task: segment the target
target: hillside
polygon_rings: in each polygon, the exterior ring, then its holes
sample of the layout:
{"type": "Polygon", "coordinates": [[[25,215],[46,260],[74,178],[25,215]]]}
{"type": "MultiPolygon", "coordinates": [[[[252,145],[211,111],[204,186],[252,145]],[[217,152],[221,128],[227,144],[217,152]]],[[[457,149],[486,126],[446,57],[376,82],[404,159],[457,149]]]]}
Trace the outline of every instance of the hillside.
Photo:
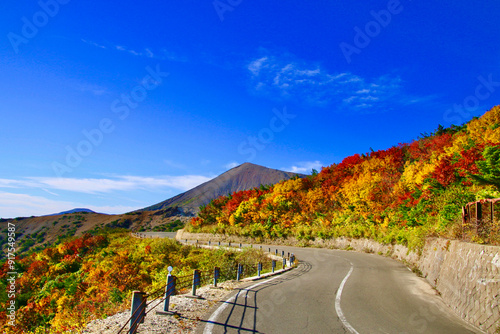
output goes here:
{"type": "Polygon", "coordinates": [[[250,163],[245,163],[235,167],[215,178],[190,190],[164,201],[143,209],[145,211],[149,211],[160,210],[168,208],[178,208],[184,215],[194,215],[199,211],[199,207],[207,204],[212,200],[220,196],[227,195],[234,192],[246,190],[258,187],[262,185],[271,185],[291,178],[297,175],[303,177],[304,175],[268,168],[250,163]]]}
{"type": "MultiPolygon", "coordinates": [[[[76,236],[80,236],[87,232],[93,232],[98,230],[120,228],[125,228],[137,231],[144,230],[152,230],[167,224],[171,224],[175,221],[177,217],[171,217],[163,211],[153,211],[151,212],[144,212],[130,213],[118,215],[110,215],[95,213],[82,212],[35,217],[8,219],[4,219],[0,220],[0,243],[4,249],[7,245],[6,240],[8,223],[15,224],[16,234],[16,254],[21,255],[30,250],[39,250],[45,248],[61,241],[68,237],[76,236]]],[[[0,260],[5,257],[6,252],[0,253],[0,260]]]]}
{"type": "MultiPolygon", "coordinates": [[[[500,244],[500,225],[498,219],[490,226],[483,226],[479,234],[473,229],[462,226],[461,213],[462,206],[477,199],[500,197],[500,108],[495,106],[492,110],[462,126],[453,126],[446,129],[441,126],[433,133],[410,143],[400,144],[391,148],[347,157],[341,162],[322,169],[319,174],[304,178],[284,181],[266,190],[239,193],[218,198],[204,208],[187,228],[192,231],[207,231],[256,237],[279,238],[291,236],[306,240],[317,238],[325,239],[342,236],[374,239],[384,243],[398,243],[414,247],[421,247],[426,236],[437,236],[468,240],[481,243],[500,244]]],[[[495,205],[495,210],[500,213],[500,202],[495,205]]]]}
{"type": "MultiPolygon", "coordinates": [[[[102,229],[124,228],[136,231],[171,231],[182,227],[198,210],[199,206],[207,203],[221,195],[226,195],[233,192],[275,183],[292,177],[297,174],[267,168],[253,164],[246,163],[228,171],[213,179],[193,189],[165,201],[141,210],[123,214],[111,215],[96,213],[86,209],[76,209],[58,214],[36,217],[9,219],[0,219],[0,245],[5,249],[6,245],[7,227],[9,222],[16,225],[17,254],[22,254],[29,250],[39,250],[58,242],[67,237],[82,235],[86,232],[90,232],[102,229]]],[[[1,252],[0,259],[7,253],[1,252]]]]}
{"type": "MultiPolygon", "coordinates": [[[[138,290],[150,293],[156,292],[155,297],[162,293],[168,271],[168,265],[175,268],[173,273],[179,277],[190,274],[196,269],[208,272],[213,270],[214,266],[225,268],[231,267],[234,263],[255,263],[266,259],[264,254],[255,249],[248,249],[243,252],[222,249],[216,251],[183,245],[171,239],[142,239],[133,237],[128,233],[116,232],[89,234],[62,243],[16,261],[16,270],[19,276],[16,282],[16,327],[6,325],[8,312],[0,312],[0,328],[2,333],[80,333],[85,324],[94,319],[100,319],[129,308],[132,291],[138,290]]],[[[0,264],[0,305],[4,311],[10,304],[7,292],[8,283],[7,278],[11,276],[9,266],[0,264]]],[[[234,279],[233,275],[221,272],[221,280],[234,279]]]]}

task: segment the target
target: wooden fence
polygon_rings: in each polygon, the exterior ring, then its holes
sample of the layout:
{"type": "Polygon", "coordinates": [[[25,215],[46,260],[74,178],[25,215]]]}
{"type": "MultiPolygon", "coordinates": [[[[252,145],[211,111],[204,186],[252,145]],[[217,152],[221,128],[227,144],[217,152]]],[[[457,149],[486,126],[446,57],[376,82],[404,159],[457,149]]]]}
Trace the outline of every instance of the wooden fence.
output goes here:
{"type": "Polygon", "coordinates": [[[467,203],[462,209],[462,235],[465,240],[481,241],[485,243],[496,243],[500,241],[500,198],[494,199],[483,199],[478,201],[467,203]]]}

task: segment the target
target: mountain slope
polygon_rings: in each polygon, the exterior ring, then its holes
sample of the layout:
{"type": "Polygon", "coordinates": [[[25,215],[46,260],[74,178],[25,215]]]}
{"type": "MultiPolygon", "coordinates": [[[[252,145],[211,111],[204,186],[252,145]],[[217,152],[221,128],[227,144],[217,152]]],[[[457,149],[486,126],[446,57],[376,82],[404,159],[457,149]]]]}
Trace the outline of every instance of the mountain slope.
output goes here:
{"type": "Polygon", "coordinates": [[[219,198],[200,212],[187,228],[196,232],[213,231],[270,238],[289,236],[307,240],[318,238],[324,239],[337,237],[370,238],[385,243],[398,243],[414,248],[423,247],[426,236],[438,236],[472,241],[480,243],[500,244],[500,225],[498,221],[500,202],[495,203],[493,215],[490,206],[484,205],[482,219],[462,224],[462,207],[469,202],[489,198],[499,198],[498,176],[500,172],[500,106],[496,106],[479,118],[475,118],[461,126],[439,127],[431,134],[409,143],[402,143],[387,149],[347,157],[341,162],[322,169],[320,173],[306,178],[285,181],[266,191],[249,193],[235,194],[230,198],[219,198]]]}
{"type": "Polygon", "coordinates": [[[164,210],[162,209],[178,207],[181,212],[188,215],[193,215],[198,212],[200,206],[208,204],[212,200],[220,196],[230,194],[237,191],[246,190],[265,185],[273,184],[289,179],[297,175],[301,177],[305,175],[268,168],[250,163],[244,163],[222,174],[215,178],[192,189],[169,199],[151,206],[143,209],[145,211],[164,210]]]}

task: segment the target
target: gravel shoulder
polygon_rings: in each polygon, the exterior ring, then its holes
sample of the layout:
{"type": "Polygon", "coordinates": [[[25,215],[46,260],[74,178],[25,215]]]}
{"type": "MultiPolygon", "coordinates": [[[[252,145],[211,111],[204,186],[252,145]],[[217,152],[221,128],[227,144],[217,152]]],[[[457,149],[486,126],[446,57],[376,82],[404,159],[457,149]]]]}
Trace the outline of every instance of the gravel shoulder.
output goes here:
{"type": "MultiPolygon", "coordinates": [[[[157,302],[152,303],[148,308],[144,323],[140,324],[137,333],[195,333],[196,328],[204,314],[206,314],[212,306],[221,301],[234,289],[245,282],[227,281],[219,284],[220,288],[214,289],[209,286],[205,286],[197,289],[197,294],[204,299],[194,299],[186,297],[188,294],[171,296],[169,310],[179,313],[176,315],[157,315],[156,310],[161,311],[163,308],[163,302],[156,306],[157,302]]],[[[130,311],[125,311],[116,314],[105,319],[95,320],[88,324],[82,332],[88,334],[93,333],[112,334],[116,334],[130,316],[130,311]]],[[[127,333],[128,328],[128,323],[122,333],[127,333]]]]}

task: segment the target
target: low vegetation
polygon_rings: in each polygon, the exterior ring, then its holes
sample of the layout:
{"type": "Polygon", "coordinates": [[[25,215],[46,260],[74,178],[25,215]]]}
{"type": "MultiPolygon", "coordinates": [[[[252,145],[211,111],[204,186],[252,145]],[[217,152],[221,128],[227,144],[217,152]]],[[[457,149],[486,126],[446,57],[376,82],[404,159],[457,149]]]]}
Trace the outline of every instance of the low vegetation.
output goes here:
{"type": "Polygon", "coordinates": [[[385,243],[397,243],[406,245],[413,249],[421,247],[427,236],[440,236],[450,238],[462,238],[480,243],[500,244],[500,229],[497,219],[487,234],[479,235],[461,230],[461,207],[467,203],[482,198],[500,197],[500,107],[495,107],[480,118],[476,118],[463,126],[439,127],[433,134],[423,134],[420,139],[407,144],[400,144],[391,148],[348,157],[338,164],[334,164],[305,178],[296,178],[281,182],[271,187],[238,192],[215,199],[209,205],[202,207],[198,217],[192,219],[187,229],[193,232],[207,232],[233,234],[257,238],[284,238],[292,236],[302,240],[325,239],[343,236],[355,238],[369,238],[385,243]]]}
{"type": "MultiPolygon", "coordinates": [[[[52,332],[64,332],[80,329],[91,320],[104,317],[129,308],[131,292],[135,290],[150,292],[160,289],[165,284],[169,265],[174,267],[173,274],[179,276],[191,274],[193,269],[212,272],[215,265],[223,268],[222,277],[227,279],[234,278],[227,268],[233,268],[237,263],[254,264],[266,258],[263,253],[254,249],[250,249],[240,252],[202,249],[183,245],[171,239],[140,239],[132,237],[128,232],[107,232],[95,235],[87,234],[79,238],[72,238],[58,245],[16,260],[15,266],[18,276],[16,283],[16,327],[7,326],[6,312],[0,312],[0,324],[3,333],[15,333],[30,332],[45,333],[46,328],[52,332]]],[[[9,268],[8,262],[0,263],[0,307],[6,311],[9,298],[6,291],[9,268]]]]}

